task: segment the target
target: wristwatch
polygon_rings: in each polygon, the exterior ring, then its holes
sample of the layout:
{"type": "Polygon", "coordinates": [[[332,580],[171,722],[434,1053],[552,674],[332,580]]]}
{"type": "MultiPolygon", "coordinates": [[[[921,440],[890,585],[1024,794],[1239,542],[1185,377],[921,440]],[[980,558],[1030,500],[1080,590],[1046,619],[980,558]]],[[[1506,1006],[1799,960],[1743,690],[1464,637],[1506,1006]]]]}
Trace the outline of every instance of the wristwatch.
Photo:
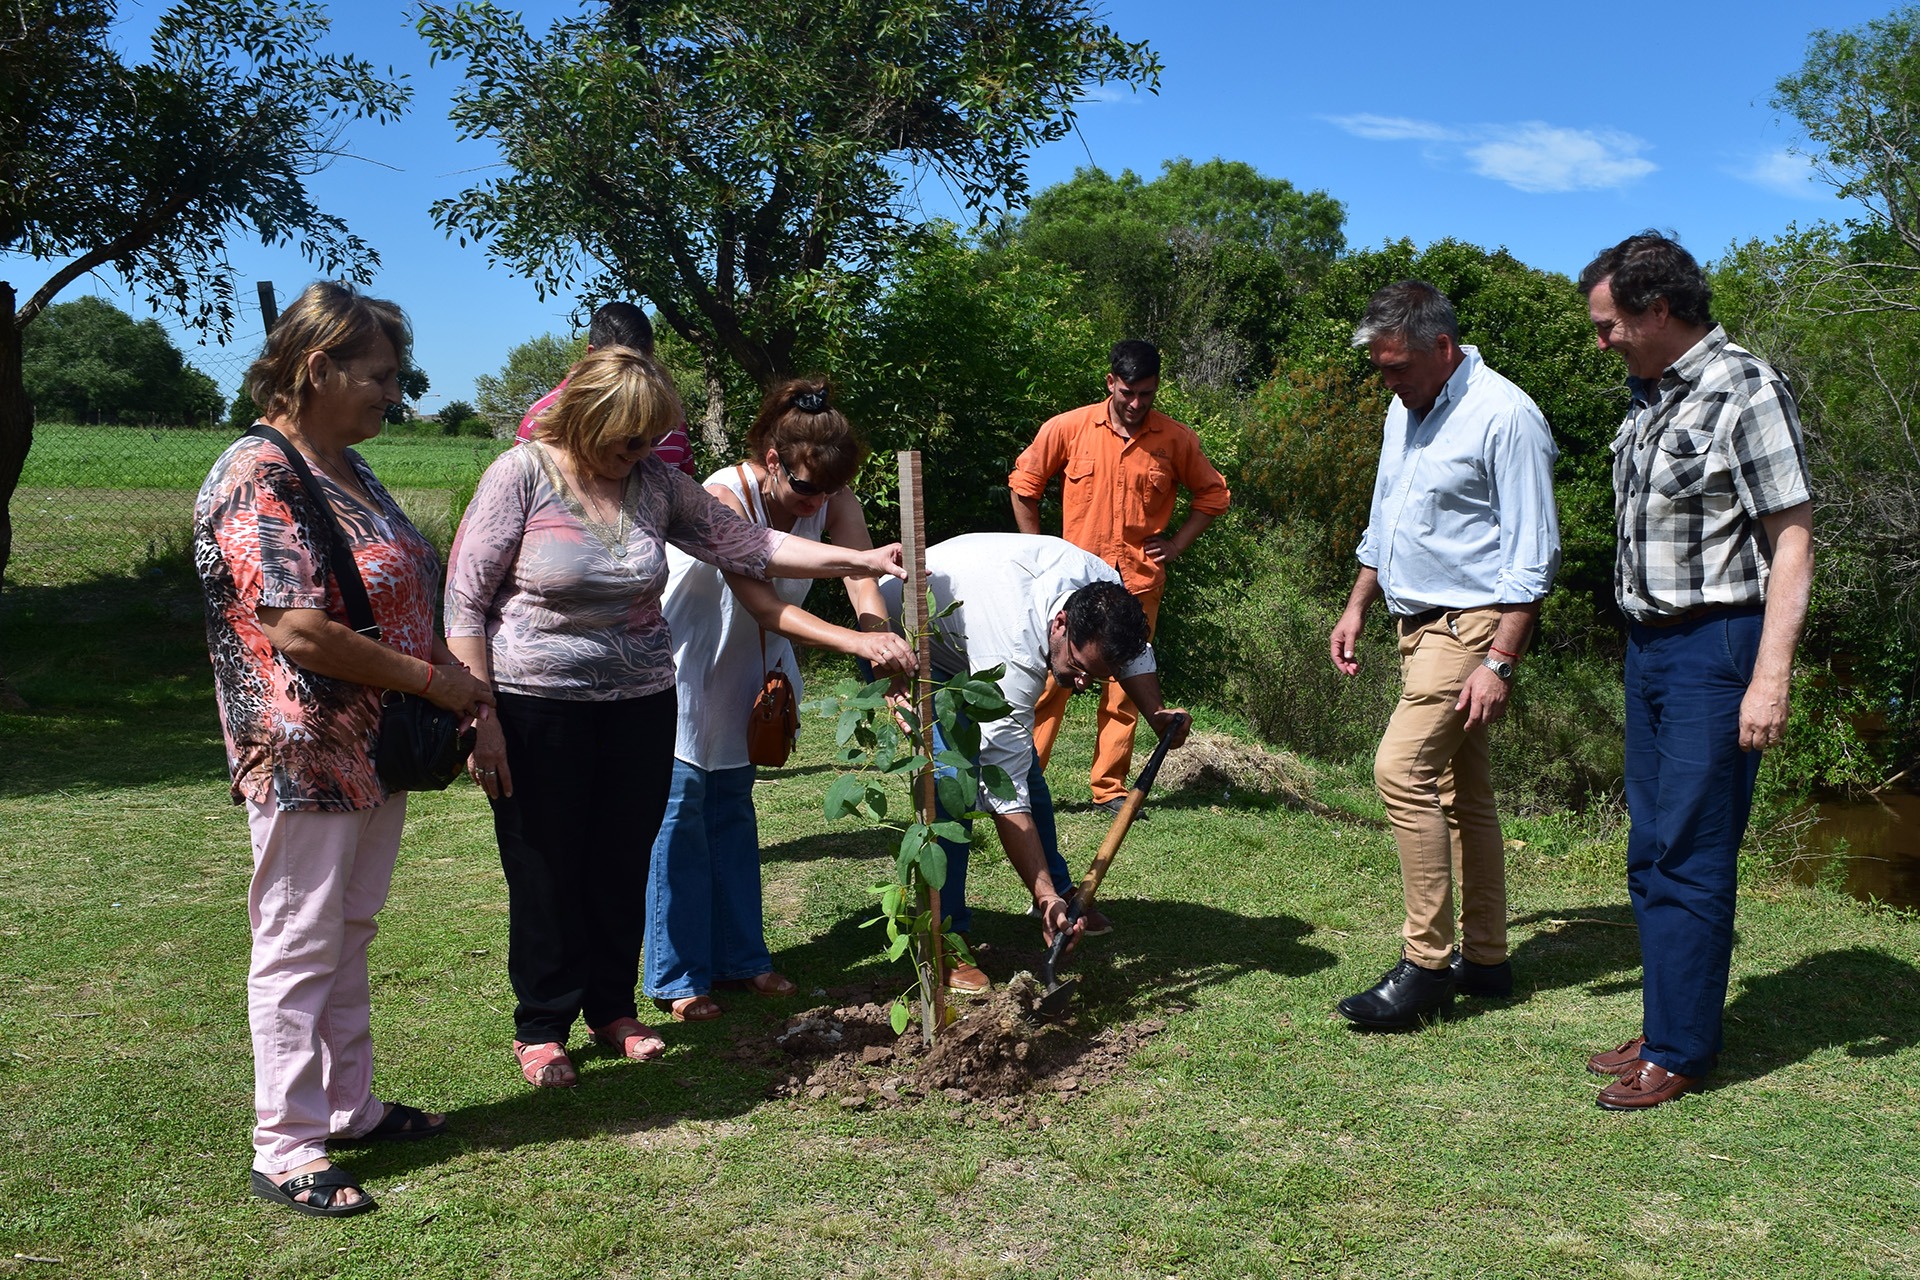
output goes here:
{"type": "Polygon", "coordinates": [[[1481,665],[1495,673],[1503,681],[1511,681],[1515,672],[1515,667],[1513,663],[1499,660],[1489,654],[1483,661],[1481,665]]]}

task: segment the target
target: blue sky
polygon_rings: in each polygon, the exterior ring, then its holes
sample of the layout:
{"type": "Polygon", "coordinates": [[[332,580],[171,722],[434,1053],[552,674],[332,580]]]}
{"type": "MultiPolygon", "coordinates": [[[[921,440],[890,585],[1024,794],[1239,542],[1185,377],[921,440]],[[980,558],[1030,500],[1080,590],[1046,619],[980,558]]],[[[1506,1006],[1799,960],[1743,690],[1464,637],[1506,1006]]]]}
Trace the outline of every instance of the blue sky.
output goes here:
{"type": "MultiPolygon", "coordinates": [[[[1350,245],[1366,246],[1405,236],[1421,245],[1446,236],[1508,250],[1534,266],[1573,273],[1598,249],[1648,225],[1674,229],[1702,257],[1715,257],[1735,242],[1851,212],[1788,151],[1800,138],[1769,104],[1776,80],[1800,67],[1813,29],[1851,27],[1891,11],[1887,3],[1640,3],[1578,6],[1536,3],[1317,5],[1123,0],[1108,7],[1109,22],[1127,38],[1148,40],[1166,66],[1157,96],[1098,92],[1081,109],[1078,131],[1032,157],[1036,191],[1089,163],[1154,175],[1164,159],[1226,157],[1343,201],[1350,245]]],[[[425,48],[396,5],[352,0],[334,4],[331,44],[410,74],[416,92],[412,115],[393,127],[360,126],[344,142],[350,154],[314,181],[322,204],[376,246],[385,261],[371,292],[398,300],[415,322],[418,361],[434,385],[422,408],[471,395],[473,376],[499,368],[509,347],[541,332],[566,330],[573,298],[538,300],[531,286],[433,228],[427,206],[471,181],[493,158],[485,145],[457,143],[444,113],[457,75],[448,66],[428,67],[425,48]]],[[[250,307],[253,279],[273,279],[284,299],[313,276],[296,251],[243,246],[232,254],[250,307]]],[[[258,317],[249,312],[230,349],[181,346],[229,390],[261,339],[258,317]]],[[[0,274],[26,291],[48,274],[36,264],[0,259],[0,274]]],[[[952,216],[952,197],[935,184],[916,193],[928,216],[952,216]]],[[[122,5],[129,33],[158,17],[160,4],[122,5]]],[[[62,295],[89,290],[131,304],[105,274],[62,295]]],[[[523,8],[533,26],[572,6],[530,3],[523,8]]]]}

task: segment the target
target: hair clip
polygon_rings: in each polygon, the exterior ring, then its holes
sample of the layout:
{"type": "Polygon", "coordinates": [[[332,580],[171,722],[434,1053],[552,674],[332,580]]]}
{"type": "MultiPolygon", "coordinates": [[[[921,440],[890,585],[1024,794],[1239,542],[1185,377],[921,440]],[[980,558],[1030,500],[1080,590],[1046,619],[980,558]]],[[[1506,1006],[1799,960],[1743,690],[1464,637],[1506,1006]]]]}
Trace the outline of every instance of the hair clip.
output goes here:
{"type": "Polygon", "coordinates": [[[789,402],[791,406],[806,412],[816,414],[824,412],[827,408],[827,390],[822,387],[794,393],[789,402]]]}

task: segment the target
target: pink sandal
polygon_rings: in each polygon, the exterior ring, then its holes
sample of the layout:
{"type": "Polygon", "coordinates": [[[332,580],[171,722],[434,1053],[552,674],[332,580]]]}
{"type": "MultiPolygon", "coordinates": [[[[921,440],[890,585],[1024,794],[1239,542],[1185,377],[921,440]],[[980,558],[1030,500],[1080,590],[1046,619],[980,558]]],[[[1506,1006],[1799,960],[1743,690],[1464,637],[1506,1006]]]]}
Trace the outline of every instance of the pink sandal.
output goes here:
{"type": "Polygon", "coordinates": [[[515,1040],[513,1050],[527,1082],[536,1087],[572,1087],[578,1083],[577,1074],[562,1044],[555,1042],[530,1044],[515,1040]]]}
{"type": "Polygon", "coordinates": [[[588,1028],[590,1036],[599,1044],[615,1049],[631,1061],[645,1061],[661,1056],[666,1048],[664,1041],[654,1032],[630,1016],[614,1020],[602,1029],[588,1028]]]}

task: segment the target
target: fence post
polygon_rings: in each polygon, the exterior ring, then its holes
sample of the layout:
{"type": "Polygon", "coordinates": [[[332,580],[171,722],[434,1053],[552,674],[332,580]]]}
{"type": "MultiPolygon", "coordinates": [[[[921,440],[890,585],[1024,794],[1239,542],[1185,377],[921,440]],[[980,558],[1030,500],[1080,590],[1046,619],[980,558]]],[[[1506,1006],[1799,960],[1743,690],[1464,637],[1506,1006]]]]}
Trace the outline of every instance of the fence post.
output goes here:
{"type": "Polygon", "coordinates": [[[257,282],[256,288],[262,316],[264,333],[270,334],[277,323],[278,313],[274,287],[271,281],[262,280],[257,282]]]}

